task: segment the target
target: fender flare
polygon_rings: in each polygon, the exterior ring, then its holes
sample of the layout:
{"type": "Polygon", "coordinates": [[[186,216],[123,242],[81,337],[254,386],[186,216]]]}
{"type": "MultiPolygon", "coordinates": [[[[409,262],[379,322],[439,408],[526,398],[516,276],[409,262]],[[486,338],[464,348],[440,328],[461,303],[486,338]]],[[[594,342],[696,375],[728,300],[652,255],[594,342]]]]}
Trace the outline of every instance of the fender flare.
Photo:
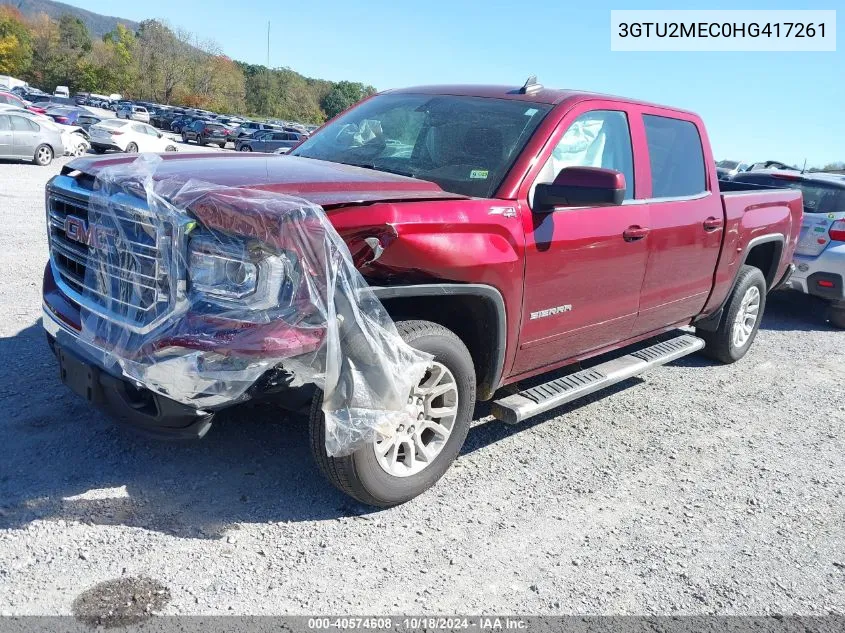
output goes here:
{"type": "MultiPolygon", "coordinates": [[[[749,254],[753,248],[761,244],[777,242],[781,244],[781,256],[783,253],[783,247],[786,243],[785,236],[780,233],[773,233],[755,237],[748,242],[743,250],[742,255],[729,291],[719,307],[709,315],[693,322],[693,326],[708,331],[713,331],[717,330],[720,324],[725,306],[730,298],[742,267],[747,262],[749,254]]],[[[774,280],[769,289],[773,289],[777,284],[778,280],[774,280]]],[[[762,271],[765,275],[767,271],[762,271]]]]}
{"type": "Polygon", "coordinates": [[[372,286],[371,289],[380,300],[399,298],[448,296],[471,296],[481,298],[493,308],[495,314],[496,342],[496,348],[491,356],[492,360],[489,374],[490,378],[479,385],[479,399],[487,399],[481,396],[491,396],[500,385],[502,380],[507,342],[507,318],[504,300],[502,295],[495,287],[485,284],[437,283],[397,286],[372,286]]]}

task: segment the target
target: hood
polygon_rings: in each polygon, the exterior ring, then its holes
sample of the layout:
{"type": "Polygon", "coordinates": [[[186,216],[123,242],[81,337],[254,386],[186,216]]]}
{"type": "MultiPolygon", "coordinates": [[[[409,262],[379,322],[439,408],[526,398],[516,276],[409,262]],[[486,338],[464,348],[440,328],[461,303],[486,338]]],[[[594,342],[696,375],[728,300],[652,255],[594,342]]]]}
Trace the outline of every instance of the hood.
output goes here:
{"type": "MultiPolygon", "coordinates": [[[[193,179],[222,186],[272,191],[303,198],[322,206],[331,206],[382,201],[436,199],[460,199],[466,196],[443,191],[437,184],[423,180],[357,167],[300,157],[280,155],[255,155],[240,153],[202,153],[186,154],[166,153],[155,171],[154,178],[162,180],[173,178],[184,181],[193,179]]],[[[74,160],[65,167],[65,171],[77,170],[95,177],[103,169],[132,162],[137,158],[128,154],[104,157],[85,157],[74,160]]]]}

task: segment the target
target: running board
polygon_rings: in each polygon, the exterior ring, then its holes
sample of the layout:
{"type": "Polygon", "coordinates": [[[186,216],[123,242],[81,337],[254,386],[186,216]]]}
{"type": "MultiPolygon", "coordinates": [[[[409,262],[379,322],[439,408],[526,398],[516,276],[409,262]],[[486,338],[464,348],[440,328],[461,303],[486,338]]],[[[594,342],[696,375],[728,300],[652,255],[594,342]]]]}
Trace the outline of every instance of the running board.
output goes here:
{"type": "Polygon", "coordinates": [[[705,344],[703,340],[694,336],[686,334],[656,344],[595,366],[545,383],[495,401],[492,405],[492,416],[508,424],[517,424],[531,417],[545,412],[645,372],[650,369],[667,363],[702,349],[705,344]]]}

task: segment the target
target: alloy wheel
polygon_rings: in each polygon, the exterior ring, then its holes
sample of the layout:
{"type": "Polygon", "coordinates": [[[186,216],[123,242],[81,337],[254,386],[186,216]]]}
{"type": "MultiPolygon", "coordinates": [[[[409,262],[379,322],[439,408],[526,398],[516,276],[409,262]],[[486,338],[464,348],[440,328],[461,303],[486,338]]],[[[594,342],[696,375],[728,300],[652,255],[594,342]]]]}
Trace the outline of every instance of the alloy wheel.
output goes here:
{"type": "Polygon", "coordinates": [[[431,365],[418,385],[413,389],[405,409],[414,421],[397,425],[390,437],[380,436],[373,445],[377,461],[383,470],[392,476],[405,477],[419,473],[431,464],[443,450],[451,434],[458,412],[458,388],[453,374],[445,365],[436,362],[431,365]]]}
{"type": "Polygon", "coordinates": [[[733,345],[737,348],[742,348],[749,340],[760,315],[760,310],[761,296],[758,286],[750,286],[743,297],[732,327],[732,339],[733,345]]]}

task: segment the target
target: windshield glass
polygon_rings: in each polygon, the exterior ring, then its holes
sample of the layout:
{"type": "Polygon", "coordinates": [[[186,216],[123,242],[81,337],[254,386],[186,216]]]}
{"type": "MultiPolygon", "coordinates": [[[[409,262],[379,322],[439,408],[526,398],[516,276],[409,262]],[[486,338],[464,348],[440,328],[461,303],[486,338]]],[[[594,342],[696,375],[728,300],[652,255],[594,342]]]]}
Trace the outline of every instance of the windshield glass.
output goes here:
{"type": "Polygon", "coordinates": [[[491,197],[531,135],[550,109],[551,105],[512,100],[444,95],[384,94],[373,98],[337,118],[292,151],[293,155],[364,167],[433,181],[446,191],[477,197],[491,197]]]}
{"type": "Polygon", "coordinates": [[[736,168],[739,164],[737,161],[723,160],[716,163],[717,167],[725,168],[728,169],[732,169],[736,168]]]}

